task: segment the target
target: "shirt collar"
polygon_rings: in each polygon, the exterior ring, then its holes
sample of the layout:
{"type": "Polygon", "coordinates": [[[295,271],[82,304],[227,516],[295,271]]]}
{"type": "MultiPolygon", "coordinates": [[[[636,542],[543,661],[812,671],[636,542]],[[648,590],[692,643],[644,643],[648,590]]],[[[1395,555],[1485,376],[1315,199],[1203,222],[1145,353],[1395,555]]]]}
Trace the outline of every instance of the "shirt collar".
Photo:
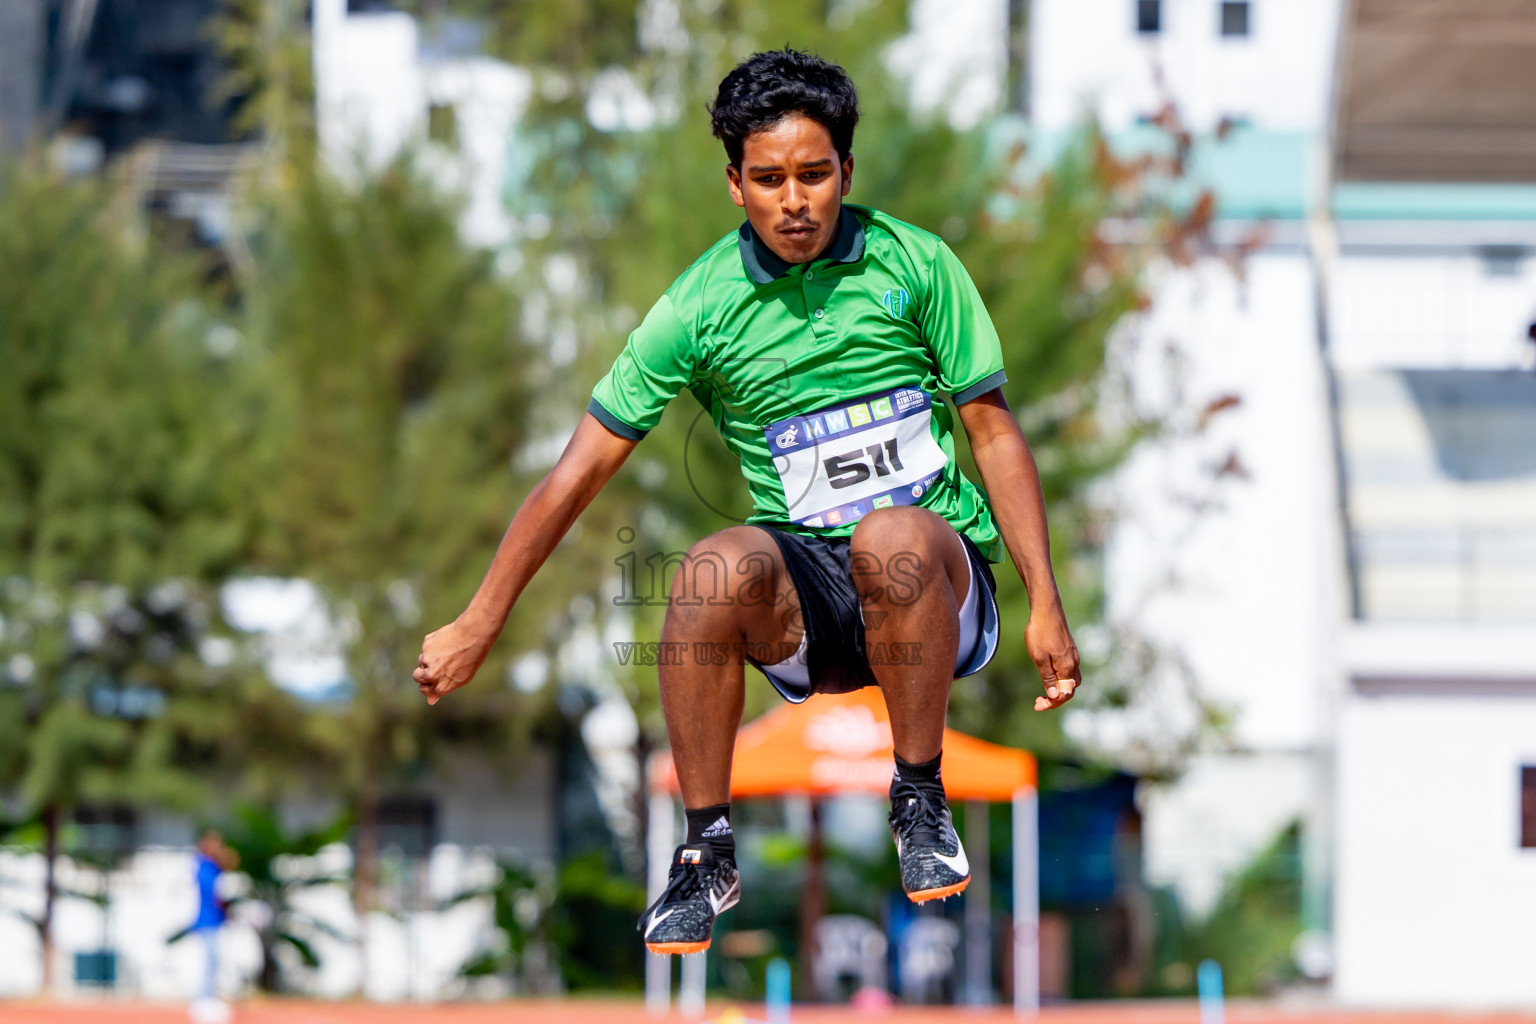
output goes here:
{"type": "MultiPolygon", "coordinates": [[[[749,276],[760,285],[767,284],[783,276],[795,265],[784,260],[760,239],[749,222],[743,222],[738,232],[738,246],[743,264],[749,276]]],[[[841,209],[837,234],[830,245],[817,259],[848,263],[856,262],[862,257],[865,246],[865,233],[862,224],[854,213],[845,204],[841,209]]]]}

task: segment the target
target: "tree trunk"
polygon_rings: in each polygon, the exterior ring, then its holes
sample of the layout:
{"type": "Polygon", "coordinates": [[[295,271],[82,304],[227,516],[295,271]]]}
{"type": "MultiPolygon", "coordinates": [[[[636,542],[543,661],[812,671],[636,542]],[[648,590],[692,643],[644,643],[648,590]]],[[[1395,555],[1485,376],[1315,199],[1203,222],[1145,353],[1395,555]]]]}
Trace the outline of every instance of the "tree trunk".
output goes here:
{"type": "Polygon", "coordinates": [[[371,911],[375,905],[378,873],[379,818],[380,792],[375,773],[371,772],[359,797],[357,809],[356,847],[353,877],[353,902],[357,925],[357,941],[359,961],[358,993],[365,991],[369,968],[368,947],[368,924],[371,911]]]}
{"type": "Polygon", "coordinates": [[[647,769],[654,746],[643,727],[638,730],[638,735],[634,748],[638,768],[636,788],[631,796],[631,807],[637,824],[632,843],[626,845],[632,848],[626,850],[626,868],[644,879],[646,870],[648,840],[650,824],[650,793],[647,769]]]}
{"type": "Polygon", "coordinates": [[[817,955],[816,924],[826,913],[826,898],[824,876],[824,859],[825,855],[822,825],[823,801],[813,796],[810,800],[809,829],[804,878],[799,908],[799,954],[797,958],[800,970],[800,990],[806,994],[814,991],[814,963],[817,955]]]}
{"type": "Polygon", "coordinates": [[[1008,112],[1026,116],[1030,113],[1029,104],[1028,58],[1029,28],[1028,20],[1029,8],[1028,0],[1008,0],[1007,69],[1007,93],[1006,102],[1008,112]]]}
{"type": "MultiPolygon", "coordinates": [[[[276,951],[275,915],[274,925],[262,930],[259,937],[261,952],[261,965],[257,980],[257,988],[263,992],[275,994],[281,990],[281,976],[276,951]]],[[[274,903],[274,916],[276,911],[274,903]]]]}
{"type": "Polygon", "coordinates": [[[60,831],[61,811],[58,805],[49,803],[44,809],[42,819],[44,832],[45,882],[45,900],[40,926],[42,965],[42,985],[44,993],[52,996],[55,984],[53,965],[54,958],[53,923],[54,910],[57,894],[56,864],[60,831]]]}

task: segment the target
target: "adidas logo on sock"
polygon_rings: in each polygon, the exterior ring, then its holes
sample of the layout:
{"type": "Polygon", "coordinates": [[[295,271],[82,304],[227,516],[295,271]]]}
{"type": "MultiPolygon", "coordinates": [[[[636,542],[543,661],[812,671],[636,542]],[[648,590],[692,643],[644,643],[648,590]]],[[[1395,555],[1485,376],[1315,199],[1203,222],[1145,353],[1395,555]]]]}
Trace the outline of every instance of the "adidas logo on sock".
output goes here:
{"type": "MultiPolygon", "coordinates": [[[[899,765],[893,772],[893,780],[899,781],[903,779],[903,777],[899,765]]],[[[942,775],[941,771],[937,770],[935,772],[934,781],[942,781],[942,775]]],[[[923,781],[921,780],[913,780],[916,781],[923,781]]]]}
{"type": "Polygon", "coordinates": [[[725,816],[721,816],[718,820],[702,831],[701,836],[705,838],[711,838],[719,836],[732,835],[732,830],[729,821],[725,816]]]}

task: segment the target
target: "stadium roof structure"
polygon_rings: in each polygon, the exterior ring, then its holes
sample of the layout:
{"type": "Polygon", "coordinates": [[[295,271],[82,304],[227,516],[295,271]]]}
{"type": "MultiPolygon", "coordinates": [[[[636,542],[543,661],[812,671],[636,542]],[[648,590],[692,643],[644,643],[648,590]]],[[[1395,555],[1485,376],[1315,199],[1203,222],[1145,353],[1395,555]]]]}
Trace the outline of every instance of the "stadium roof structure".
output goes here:
{"type": "MultiPolygon", "coordinates": [[[[816,696],[801,704],[786,704],[741,728],[736,742],[731,785],[733,799],[804,793],[819,796],[855,793],[885,796],[891,781],[894,750],[888,711],[879,688],[869,687],[852,693],[816,696]]],[[[1036,788],[1036,762],[1030,753],[989,743],[947,728],[944,737],[943,781],[950,800],[1011,801],[1019,791],[1036,788]]],[[[650,777],[652,791],[678,794],[677,778],[670,754],[663,752],[653,755],[650,777]]]]}
{"type": "Polygon", "coordinates": [[[1536,25],[1530,17],[1530,5],[1520,0],[1355,0],[1347,15],[1341,40],[1339,88],[1336,101],[1335,182],[1492,182],[1531,183],[1536,176],[1536,40],[1536,25]]]}

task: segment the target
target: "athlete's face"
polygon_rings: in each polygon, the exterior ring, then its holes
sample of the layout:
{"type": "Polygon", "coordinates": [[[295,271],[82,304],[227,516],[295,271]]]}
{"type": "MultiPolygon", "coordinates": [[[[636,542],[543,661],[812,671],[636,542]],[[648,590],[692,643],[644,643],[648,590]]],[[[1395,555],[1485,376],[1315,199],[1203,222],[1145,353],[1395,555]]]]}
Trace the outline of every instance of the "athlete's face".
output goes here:
{"type": "Polygon", "coordinates": [[[828,130],[822,124],[800,115],[790,115],[768,130],[753,133],[744,140],[741,167],[726,167],[732,197],[738,207],[743,207],[755,232],[780,257],[790,263],[805,263],[819,256],[836,236],[842,199],[850,191],[853,166],[852,154],[840,161],[828,130]]]}

